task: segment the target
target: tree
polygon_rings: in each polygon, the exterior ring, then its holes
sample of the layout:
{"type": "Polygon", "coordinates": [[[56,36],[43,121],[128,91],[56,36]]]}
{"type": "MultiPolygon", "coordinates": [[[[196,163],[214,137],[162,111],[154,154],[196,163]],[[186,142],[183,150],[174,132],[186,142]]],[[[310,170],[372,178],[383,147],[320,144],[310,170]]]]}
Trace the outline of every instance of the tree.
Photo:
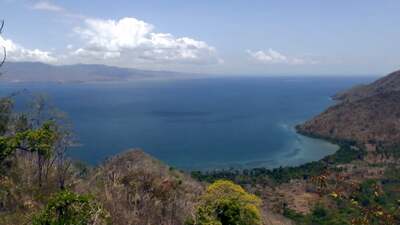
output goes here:
{"type": "MultiPolygon", "coordinates": [[[[62,124],[58,122],[55,128],[56,132],[56,137],[54,146],[54,150],[55,154],[54,159],[56,162],[57,175],[58,185],[60,189],[64,189],[66,184],[65,184],[70,171],[70,168],[72,164],[71,160],[67,156],[67,150],[76,144],[74,136],[71,128],[68,122],[62,124]]],[[[65,121],[67,120],[62,120],[65,121]]]]}
{"type": "Polygon", "coordinates": [[[0,136],[0,155],[4,155],[4,158],[16,150],[28,151],[29,152],[36,153],[36,152],[44,157],[48,157],[51,155],[51,151],[55,138],[55,134],[52,128],[52,123],[48,122],[41,127],[37,129],[33,130],[28,130],[23,132],[19,132],[15,135],[9,137],[5,136],[0,136]]]}
{"type": "Polygon", "coordinates": [[[193,224],[198,225],[258,225],[262,224],[260,209],[261,200],[255,195],[247,193],[241,186],[237,185],[230,181],[220,180],[212,184],[207,188],[206,193],[202,196],[200,205],[198,207],[193,224]]]}
{"type": "MultiPolygon", "coordinates": [[[[22,132],[18,132],[14,135],[8,136],[0,136],[0,164],[8,157],[18,150],[38,154],[39,158],[44,160],[48,159],[52,156],[53,152],[53,148],[56,138],[56,134],[54,130],[52,122],[46,122],[40,127],[36,129],[30,129],[22,132]]],[[[38,181],[40,187],[42,184],[42,168],[39,163],[39,174],[38,181]]]]}
{"type": "Polygon", "coordinates": [[[9,98],[1,98],[0,101],[0,135],[4,135],[6,133],[9,121],[10,121],[13,104],[12,100],[9,98]]]}
{"type": "Polygon", "coordinates": [[[38,185],[41,187],[43,183],[47,181],[49,174],[53,174],[51,170],[55,169],[55,174],[57,177],[57,182],[60,189],[64,189],[66,185],[66,181],[70,173],[71,161],[67,156],[66,151],[76,143],[74,137],[72,130],[72,126],[65,113],[54,107],[45,95],[41,94],[28,95],[28,105],[21,107],[26,110],[16,113],[13,109],[13,96],[26,97],[19,93],[14,93],[6,98],[0,99],[0,166],[8,156],[13,155],[15,151],[24,151],[35,155],[37,168],[38,185]],[[48,135],[46,138],[42,135],[48,135]]]}
{"type": "Polygon", "coordinates": [[[70,171],[71,162],[66,155],[67,150],[76,143],[74,137],[72,130],[72,126],[65,113],[59,110],[54,106],[46,95],[40,94],[34,94],[30,103],[30,111],[27,113],[28,127],[34,129],[41,126],[51,120],[53,124],[54,138],[53,147],[50,152],[51,154],[46,156],[37,152],[37,160],[39,183],[39,187],[41,185],[42,176],[46,181],[50,170],[55,167],[56,170],[59,189],[65,189],[65,182],[70,171]]]}
{"type": "Polygon", "coordinates": [[[108,215],[99,203],[96,202],[91,196],[87,195],[80,195],[67,190],[65,190],[58,193],[52,197],[44,209],[33,218],[32,225],[100,225],[107,224],[108,215]]]}

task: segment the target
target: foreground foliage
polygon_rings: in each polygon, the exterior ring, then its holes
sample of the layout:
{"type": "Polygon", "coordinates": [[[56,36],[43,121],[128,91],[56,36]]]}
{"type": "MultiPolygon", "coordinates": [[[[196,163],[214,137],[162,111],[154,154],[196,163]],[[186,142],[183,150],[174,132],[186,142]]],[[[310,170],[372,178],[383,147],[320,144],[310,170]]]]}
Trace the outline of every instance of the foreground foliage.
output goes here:
{"type": "Polygon", "coordinates": [[[241,187],[230,181],[220,180],[212,184],[207,188],[206,193],[202,196],[200,205],[197,209],[195,220],[192,224],[199,225],[257,225],[262,224],[260,209],[261,200],[254,195],[248,193],[241,187]]]}
{"type": "Polygon", "coordinates": [[[389,169],[387,174],[384,179],[376,180],[367,180],[359,184],[355,184],[351,186],[347,186],[345,191],[340,185],[334,187],[328,184],[322,189],[321,198],[330,201],[329,205],[320,203],[315,206],[311,213],[304,215],[296,212],[288,208],[284,208],[284,215],[300,225],[316,224],[321,225],[394,225],[400,224],[400,189],[399,169],[389,169]]]}
{"type": "Polygon", "coordinates": [[[107,215],[101,206],[101,205],[94,201],[93,198],[87,195],[79,195],[75,193],[66,190],[58,193],[52,198],[50,200],[44,210],[34,217],[32,225],[101,225],[106,224],[107,215]]]}

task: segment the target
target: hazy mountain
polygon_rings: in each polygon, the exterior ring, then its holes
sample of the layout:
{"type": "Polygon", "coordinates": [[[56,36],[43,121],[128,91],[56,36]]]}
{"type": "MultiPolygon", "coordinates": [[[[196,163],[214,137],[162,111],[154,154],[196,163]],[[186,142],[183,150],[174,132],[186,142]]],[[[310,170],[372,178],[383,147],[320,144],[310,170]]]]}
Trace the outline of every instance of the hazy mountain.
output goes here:
{"type": "Polygon", "coordinates": [[[41,82],[45,81],[60,82],[80,82],[103,81],[119,81],[141,79],[175,78],[182,78],[190,76],[197,76],[194,74],[188,74],[175,72],[142,70],[126,68],[115,67],[103,65],[89,64],[61,65],[52,65],[35,62],[7,62],[2,69],[2,75],[0,79],[1,80],[17,82],[41,82]]]}

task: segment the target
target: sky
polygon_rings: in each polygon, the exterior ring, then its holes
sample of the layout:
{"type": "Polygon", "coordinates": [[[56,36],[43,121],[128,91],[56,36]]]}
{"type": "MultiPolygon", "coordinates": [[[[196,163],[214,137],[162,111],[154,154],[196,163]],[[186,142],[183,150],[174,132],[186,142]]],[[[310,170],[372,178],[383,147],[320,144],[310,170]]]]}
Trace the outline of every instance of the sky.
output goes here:
{"type": "Polygon", "coordinates": [[[317,75],[383,75],[400,68],[400,0],[338,0],[332,1],[310,0],[251,0],[204,0],[200,1],[178,0],[148,0],[144,1],[124,0],[99,0],[93,1],[83,0],[47,1],[23,0],[0,0],[0,17],[5,19],[5,27],[0,38],[0,44],[6,47],[9,61],[37,61],[52,64],[71,64],[82,63],[99,64],[142,69],[235,75],[280,75],[284,74],[317,75]]]}

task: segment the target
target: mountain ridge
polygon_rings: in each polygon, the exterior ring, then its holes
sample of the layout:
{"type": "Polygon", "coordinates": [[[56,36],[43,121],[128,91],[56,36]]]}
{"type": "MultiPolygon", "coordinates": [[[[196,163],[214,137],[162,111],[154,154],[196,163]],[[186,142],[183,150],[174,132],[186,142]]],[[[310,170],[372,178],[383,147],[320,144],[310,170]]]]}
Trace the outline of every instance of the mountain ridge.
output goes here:
{"type": "Polygon", "coordinates": [[[9,62],[4,65],[0,79],[0,80],[10,82],[53,82],[68,83],[91,82],[125,81],[145,79],[176,79],[190,77],[204,76],[203,74],[187,73],[168,71],[145,70],[104,65],[100,64],[81,64],[59,65],[53,65],[37,62],[9,62]]]}

